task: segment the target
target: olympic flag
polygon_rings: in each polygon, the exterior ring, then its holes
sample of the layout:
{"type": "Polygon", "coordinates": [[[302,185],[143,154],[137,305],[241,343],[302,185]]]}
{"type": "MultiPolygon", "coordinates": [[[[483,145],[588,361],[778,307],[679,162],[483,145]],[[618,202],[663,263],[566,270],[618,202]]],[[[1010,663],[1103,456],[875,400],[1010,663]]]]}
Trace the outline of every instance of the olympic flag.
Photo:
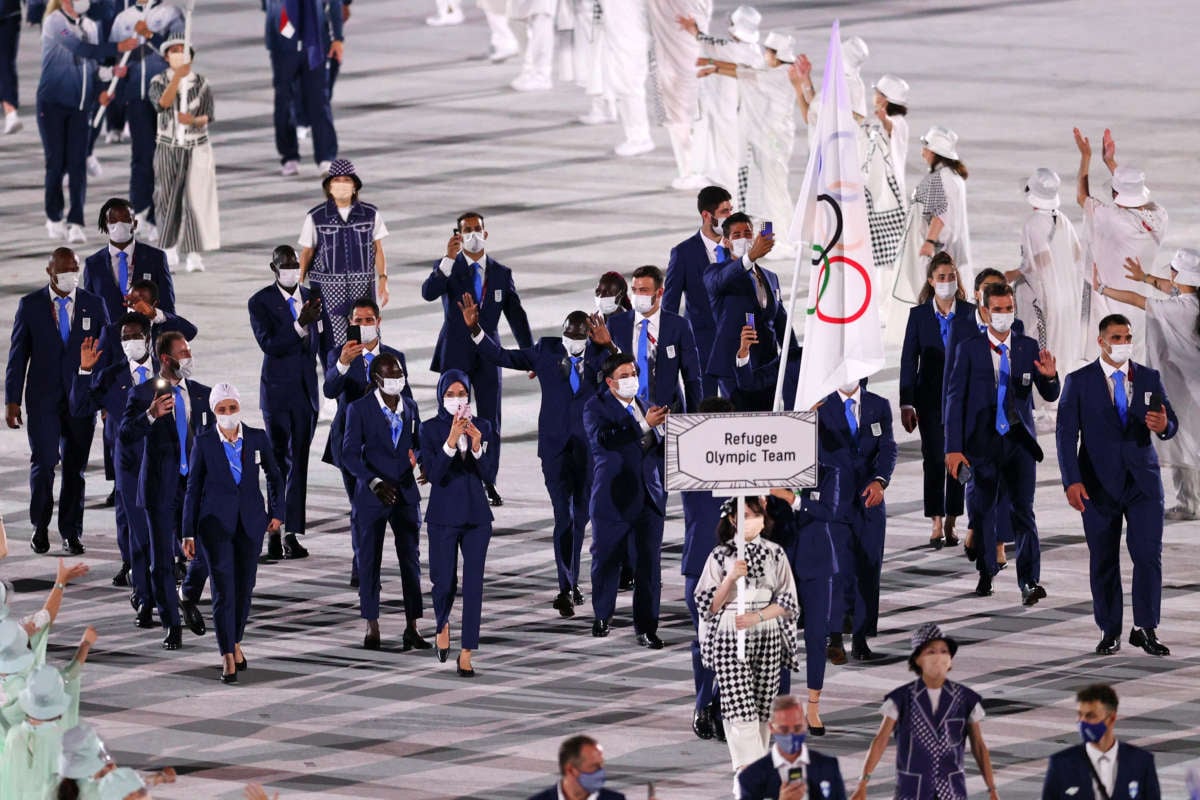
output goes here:
{"type": "MultiPolygon", "coordinates": [[[[884,367],[884,348],[879,316],[879,295],[868,224],[865,188],[858,143],[859,127],[853,117],[843,64],[838,21],[832,27],[818,110],[816,143],[810,155],[788,238],[799,245],[793,276],[788,330],[793,330],[796,299],[802,262],[810,266],[807,306],[804,310],[804,344],[794,408],[805,411],[838,387],[870,375],[884,367]]],[[[777,387],[776,408],[781,408],[785,347],[777,387]]]]}

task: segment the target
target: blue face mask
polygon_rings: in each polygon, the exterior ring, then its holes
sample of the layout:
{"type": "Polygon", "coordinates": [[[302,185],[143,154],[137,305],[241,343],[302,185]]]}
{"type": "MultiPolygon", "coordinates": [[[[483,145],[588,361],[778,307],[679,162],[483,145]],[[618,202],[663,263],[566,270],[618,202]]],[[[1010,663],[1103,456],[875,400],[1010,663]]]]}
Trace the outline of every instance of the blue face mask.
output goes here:
{"type": "Polygon", "coordinates": [[[581,788],[588,792],[589,794],[597,792],[604,786],[605,780],[605,772],[602,767],[590,773],[580,773],[577,780],[581,788]]]}
{"type": "Polygon", "coordinates": [[[1100,741],[1107,732],[1107,726],[1105,722],[1094,723],[1090,723],[1083,721],[1079,721],[1078,726],[1082,740],[1086,743],[1095,743],[1100,741]]]}
{"type": "Polygon", "coordinates": [[[790,734],[773,734],[772,737],[774,743],[782,753],[790,754],[799,752],[804,744],[806,737],[806,733],[794,733],[790,734]]]}

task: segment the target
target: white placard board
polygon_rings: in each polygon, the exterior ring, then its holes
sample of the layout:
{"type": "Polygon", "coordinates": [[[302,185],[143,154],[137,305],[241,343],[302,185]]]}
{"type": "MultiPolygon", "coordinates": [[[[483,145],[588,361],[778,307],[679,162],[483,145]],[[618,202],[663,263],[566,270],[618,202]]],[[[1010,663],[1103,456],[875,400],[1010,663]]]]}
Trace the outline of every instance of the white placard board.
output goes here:
{"type": "Polygon", "coordinates": [[[671,415],[667,419],[665,446],[666,490],[671,491],[712,491],[732,493],[748,490],[766,490],[772,488],[814,488],[817,484],[817,414],[813,411],[796,412],[753,412],[671,415]]]}

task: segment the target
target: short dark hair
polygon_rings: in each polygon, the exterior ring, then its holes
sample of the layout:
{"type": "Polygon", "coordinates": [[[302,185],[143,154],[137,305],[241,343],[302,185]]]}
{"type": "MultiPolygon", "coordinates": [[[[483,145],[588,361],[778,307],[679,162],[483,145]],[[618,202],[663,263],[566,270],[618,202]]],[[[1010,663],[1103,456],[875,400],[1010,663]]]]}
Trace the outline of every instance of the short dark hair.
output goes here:
{"type": "Polygon", "coordinates": [[[567,315],[564,321],[564,326],[581,323],[586,325],[590,318],[587,312],[580,310],[574,310],[567,315]]]}
{"type": "Polygon", "coordinates": [[[886,115],[891,116],[907,116],[908,109],[906,105],[888,101],[886,105],[886,115]]]}
{"type": "Polygon", "coordinates": [[[974,291],[978,292],[986,279],[997,277],[1006,282],[1008,282],[1003,272],[993,268],[985,268],[976,274],[974,282],[974,291]]]}
{"type": "Polygon", "coordinates": [[[709,185],[700,190],[697,197],[697,208],[700,213],[707,212],[711,214],[723,203],[732,199],[730,193],[722,187],[714,185],[709,185]]]}
{"type": "Polygon", "coordinates": [[[560,745],[558,753],[558,759],[560,775],[565,775],[566,767],[579,761],[583,749],[588,746],[598,746],[598,741],[586,735],[575,735],[564,740],[560,745]]]}
{"type": "Polygon", "coordinates": [[[698,407],[699,412],[708,414],[719,413],[729,413],[736,410],[736,406],[727,398],[716,396],[712,396],[702,399],[698,407]]]}
{"type": "Polygon", "coordinates": [[[645,265],[639,267],[634,270],[631,276],[631,280],[641,278],[649,278],[654,281],[656,289],[662,287],[665,279],[663,271],[659,267],[652,265],[645,265]]]}
{"type": "Polygon", "coordinates": [[[107,200],[101,207],[99,211],[98,222],[98,227],[101,232],[108,233],[108,227],[107,218],[108,212],[114,208],[127,208],[132,216],[135,216],[135,211],[131,203],[128,199],[119,197],[114,197],[107,200]]]}
{"type": "Polygon", "coordinates": [[[149,334],[151,330],[151,321],[146,317],[139,313],[130,311],[124,314],[117,320],[118,332],[127,325],[135,325],[141,328],[144,336],[149,334]]]}
{"type": "Polygon", "coordinates": [[[1130,321],[1125,315],[1113,313],[1106,316],[1099,321],[1098,332],[1102,334],[1110,327],[1116,325],[1123,325],[1133,328],[1130,321]]]}
{"type": "Polygon", "coordinates": [[[1082,703],[1098,702],[1105,706],[1112,714],[1118,710],[1118,697],[1114,689],[1108,684],[1097,683],[1085,687],[1077,692],[1076,697],[1077,702],[1082,703]]]}
{"type": "Polygon", "coordinates": [[[987,308],[991,298],[996,297],[1013,296],[1015,301],[1015,294],[1013,288],[1006,283],[1002,284],[992,283],[984,287],[982,300],[984,308],[987,308]]]}
{"type": "MultiPolygon", "coordinates": [[[[765,539],[773,541],[774,529],[774,521],[767,511],[767,506],[759,496],[748,496],[746,500],[746,509],[754,513],[760,515],[764,518],[764,527],[761,535],[765,539]]],[[[718,523],[716,534],[719,544],[728,544],[736,537],[737,529],[737,521],[726,514],[724,506],[718,523]]],[[[736,515],[737,506],[736,499],[731,498],[733,502],[731,514],[736,515]]]]}
{"type": "Polygon", "coordinates": [[[635,358],[630,353],[619,352],[611,355],[606,358],[602,366],[602,374],[603,378],[610,379],[617,369],[625,364],[636,364],[635,358]]]}
{"type": "Polygon", "coordinates": [[[149,294],[151,305],[157,305],[160,297],[160,293],[157,284],[153,281],[145,279],[140,279],[132,282],[130,286],[131,292],[135,290],[144,290],[149,294]]]}
{"type": "Polygon", "coordinates": [[[178,340],[186,341],[186,337],[181,332],[172,330],[160,334],[155,344],[155,352],[160,355],[170,353],[173,343],[178,340]]]}
{"type": "Polygon", "coordinates": [[[723,231],[727,236],[733,225],[743,223],[749,225],[753,233],[753,223],[749,215],[742,212],[735,212],[725,219],[722,225],[723,231]]]}
{"type": "Polygon", "coordinates": [[[478,218],[482,224],[486,227],[484,216],[480,212],[471,210],[464,212],[457,217],[455,226],[460,228],[464,220],[468,218],[478,218]]]}
{"type": "Polygon", "coordinates": [[[369,370],[369,374],[372,380],[377,376],[385,365],[391,364],[399,368],[403,373],[403,368],[398,357],[390,353],[381,353],[373,359],[369,370]]]}
{"type": "Polygon", "coordinates": [[[381,316],[380,308],[375,300],[369,297],[362,297],[355,301],[352,307],[350,316],[352,316],[354,311],[359,308],[370,308],[377,319],[381,316]]]}

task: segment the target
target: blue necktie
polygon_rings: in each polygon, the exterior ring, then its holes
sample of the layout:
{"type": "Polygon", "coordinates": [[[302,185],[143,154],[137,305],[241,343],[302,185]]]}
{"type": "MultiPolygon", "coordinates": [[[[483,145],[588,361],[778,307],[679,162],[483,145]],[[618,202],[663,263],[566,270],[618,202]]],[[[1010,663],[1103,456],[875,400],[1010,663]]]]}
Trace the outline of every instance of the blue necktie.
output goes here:
{"type": "Polygon", "coordinates": [[[370,370],[371,364],[375,356],[368,352],[364,352],[363,357],[367,373],[368,382],[370,378],[370,370]]]}
{"type": "Polygon", "coordinates": [[[397,446],[403,427],[402,415],[385,406],[381,407],[389,423],[393,447],[397,446]]]}
{"type": "Polygon", "coordinates": [[[851,435],[852,439],[857,440],[859,426],[854,411],[855,400],[852,398],[846,398],[844,405],[844,411],[851,435]]]}
{"type": "Polygon", "coordinates": [[[633,404],[631,403],[625,407],[629,415],[637,422],[637,415],[633,408],[633,404]]]}
{"type": "Polygon", "coordinates": [[[1002,343],[996,349],[1000,356],[997,390],[997,406],[995,422],[995,428],[998,434],[1005,435],[1010,428],[1005,407],[1005,403],[1010,373],[1010,365],[1008,355],[1008,347],[1002,343]]]}
{"type": "Polygon", "coordinates": [[[243,440],[239,439],[235,442],[224,441],[223,444],[233,478],[235,484],[240,485],[240,481],[242,476],[242,452],[243,440]]]}
{"type": "Polygon", "coordinates": [[[727,258],[726,252],[725,248],[721,245],[717,245],[715,248],[715,263],[723,263],[727,258]]]}
{"type": "Polygon", "coordinates": [[[483,267],[477,261],[474,265],[474,291],[476,302],[482,304],[483,288],[483,267]]]}
{"type": "Polygon", "coordinates": [[[298,312],[296,306],[297,301],[295,297],[289,297],[287,301],[291,314],[294,320],[298,320],[298,312]]]}
{"type": "Polygon", "coordinates": [[[579,362],[582,360],[582,357],[570,357],[570,371],[569,380],[571,389],[573,394],[578,394],[581,384],[578,369],[579,362]]]}
{"type": "Polygon", "coordinates": [[[644,402],[649,402],[648,382],[649,376],[648,355],[649,335],[648,331],[649,319],[643,319],[641,323],[641,330],[637,345],[637,362],[639,386],[637,395],[642,398],[644,402]]]}
{"type": "Polygon", "coordinates": [[[128,255],[124,250],[118,252],[118,277],[120,285],[120,290],[123,295],[129,292],[128,283],[128,255]]]}
{"type": "Polygon", "coordinates": [[[64,345],[69,341],[71,322],[68,306],[70,299],[69,297],[62,297],[54,299],[58,306],[58,325],[61,339],[64,345]]]}
{"type": "Polygon", "coordinates": [[[944,348],[948,347],[948,342],[951,330],[951,324],[955,316],[954,311],[946,315],[936,314],[939,324],[940,334],[944,348]]]}
{"type": "Polygon", "coordinates": [[[1118,370],[1113,373],[1112,377],[1114,384],[1114,399],[1117,412],[1122,426],[1127,425],[1128,400],[1125,390],[1124,375],[1122,371],[1118,370]]]}
{"type": "Polygon", "coordinates": [[[140,366],[135,369],[135,373],[137,377],[136,385],[141,385],[148,379],[149,371],[147,367],[140,366]]]}
{"type": "Polygon", "coordinates": [[[987,328],[987,324],[978,324],[978,328],[981,333],[982,333],[986,332],[987,328]]]}
{"type": "Polygon", "coordinates": [[[174,413],[180,450],[180,459],[179,474],[184,476],[188,474],[187,439],[187,423],[185,401],[181,388],[177,385],[173,389],[174,399],[174,413]]]}

